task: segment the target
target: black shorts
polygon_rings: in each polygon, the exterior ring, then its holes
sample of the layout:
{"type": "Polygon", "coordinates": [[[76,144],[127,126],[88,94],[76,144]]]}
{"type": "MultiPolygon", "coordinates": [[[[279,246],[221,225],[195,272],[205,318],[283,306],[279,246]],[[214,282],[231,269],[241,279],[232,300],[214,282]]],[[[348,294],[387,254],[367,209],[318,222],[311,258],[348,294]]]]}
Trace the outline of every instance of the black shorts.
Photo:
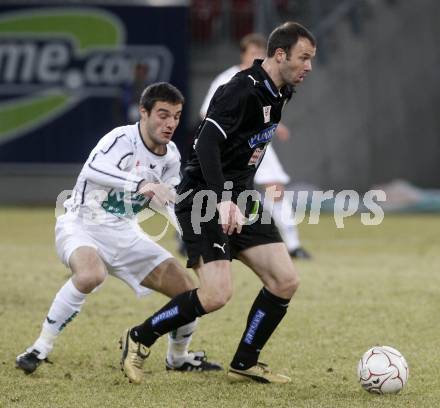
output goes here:
{"type": "MultiPolygon", "coordinates": [[[[224,233],[221,225],[218,221],[218,211],[210,221],[200,223],[200,231],[195,231],[191,218],[193,193],[176,206],[176,215],[183,233],[182,238],[185,244],[188,258],[186,267],[191,268],[197,265],[201,257],[204,263],[219,260],[231,260],[238,257],[239,252],[251,247],[265,244],[283,242],[278,230],[274,223],[273,219],[266,214],[263,217],[264,209],[260,202],[258,202],[258,220],[253,223],[244,225],[240,234],[234,232],[231,236],[224,233]],[[270,223],[261,223],[262,219],[270,220],[270,223]]],[[[252,207],[256,208],[254,202],[250,202],[245,211],[245,216],[248,218],[252,207]]],[[[202,206],[202,216],[204,210],[202,206]]]]}

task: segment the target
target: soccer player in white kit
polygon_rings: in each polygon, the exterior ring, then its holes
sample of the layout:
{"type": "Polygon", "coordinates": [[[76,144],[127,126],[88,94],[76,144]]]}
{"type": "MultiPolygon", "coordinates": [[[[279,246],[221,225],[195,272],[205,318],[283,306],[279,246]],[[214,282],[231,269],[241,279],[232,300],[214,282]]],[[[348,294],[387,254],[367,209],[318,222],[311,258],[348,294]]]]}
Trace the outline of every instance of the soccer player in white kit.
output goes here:
{"type": "MultiPolygon", "coordinates": [[[[290,255],[295,258],[302,259],[311,259],[310,254],[301,245],[297,227],[284,221],[292,218],[292,208],[281,205],[284,191],[284,186],[290,181],[290,177],[284,170],[271,144],[268,144],[265,154],[255,175],[254,182],[259,185],[264,186],[266,190],[271,189],[278,192],[278,196],[273,197],[270,204],[273,210],[272,216],[286,245],[290,255]]],[[[259,34],[251,33],[242,38],[240,42],[240,57],[241,61],[240,65],[235,65],[229,68],[218,75],[211,84],[200,110],[200,114],[203,119],[206,115],[211,100],[218,87],[230,81],[233,76],[240,71],[249,68],[253,63],[254,59],[264,58],[266,50],[266,40],[259,34]]],[[[289,138],[289,131],[287,127],[280,123],[278,125],[276,134],[280,140],[284,141],[289,138]]],[[[269,206],[270,197],[266,195],[265,203],[269,206]]]]}
{"type": "MultiPolygon", "coordinates": [[[[170,253],[147,236],[140,227],[136,215],[150,204],[163,208],[172,204],[174,196],[174,187],[180,182],[180,153],[171,139],[180,120],[184,99],[179,90],[169,83],[157,83],[147,87],[142,94],[140,102],[140,121],[135,124],[115,128],[104,136],[93,150],[82,168],[71,196],[64,204],[66,212],[57,219],[55,230],[56,251],[64,264],[71,269],[72,276],[57,293],[43,323],[40,336],[27,350],[16,358],[16,365],[27,373],[33,372],[52,350],[56,339],[65,326],[79,313],[88,294],[100,286],[109,273],[127,283],[139,297],[155,290],[171,298],[196,288],[187,272],[170,253]]],[[[170,333],[166,364],[166,369],[184,371],[198,371],[221,370],[221,365],[207,361],[204,352],[187,352],[196,324],[195,320],[170,333]]],[[[141,382],[143,375],[142,370],[138,370],[128,378],[135,383],[141,382]]],[[[130,355],[131,363],[136,366],[141,349],[130,355]]]]}

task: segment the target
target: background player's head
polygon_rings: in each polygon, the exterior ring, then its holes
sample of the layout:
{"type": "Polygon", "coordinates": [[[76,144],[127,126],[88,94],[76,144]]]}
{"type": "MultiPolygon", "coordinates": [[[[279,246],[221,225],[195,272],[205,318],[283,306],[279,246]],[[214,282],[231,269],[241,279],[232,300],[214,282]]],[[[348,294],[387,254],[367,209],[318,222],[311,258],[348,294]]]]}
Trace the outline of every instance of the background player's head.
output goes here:
{"type": "Polygon", "coordinates": [[[182,94],[177,88],[170,84],[165,82],[151,84],[143,91],[140,100],[139,112],[141,117],[140,122],[141,134],[148,146],[160,146],[169,143],[179,123],[184,102],[184,98],[182,94]]]}
{"type": "Polygon", "coordinates": [[[240,41],[240,58],[241,62],[240,67],[242,69],[246,69],[252,66],[254,59],[263,59],[266,54],[266,49],[267,43],[265,37],[257,33],[250,33],[243,37],[240,41]]]}
{"type": "Polygon", "coordinates": [[[316,55],[316,41],[312,33],[299,23],[293,22],[287,22],[273,30],[269,37],[267,49],[267,57],[273,61],[277,65],[276,75],[280,78],[276,78],[282,85],[287,84],[294,85],[303,81],[308,72],[312,70],[311,60],[316,55]]]}

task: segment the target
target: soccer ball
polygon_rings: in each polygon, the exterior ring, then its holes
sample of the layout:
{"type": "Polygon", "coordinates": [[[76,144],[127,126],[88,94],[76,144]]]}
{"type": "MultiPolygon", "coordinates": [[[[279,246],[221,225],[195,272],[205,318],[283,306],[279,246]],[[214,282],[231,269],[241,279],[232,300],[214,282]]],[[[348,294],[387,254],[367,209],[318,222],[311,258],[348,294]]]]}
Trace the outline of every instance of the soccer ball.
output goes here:
{"type": "Polygon", "coordinates": [[[362,357],[359,362],[357,371],[360,384],[367,391],[371,393],[382,394],[391,394],[398,393],[405,385],[408,379],[409,372],[407,362],[401,353],[397,350],[388,346],[377,346],[368,350],[362,357]]]}

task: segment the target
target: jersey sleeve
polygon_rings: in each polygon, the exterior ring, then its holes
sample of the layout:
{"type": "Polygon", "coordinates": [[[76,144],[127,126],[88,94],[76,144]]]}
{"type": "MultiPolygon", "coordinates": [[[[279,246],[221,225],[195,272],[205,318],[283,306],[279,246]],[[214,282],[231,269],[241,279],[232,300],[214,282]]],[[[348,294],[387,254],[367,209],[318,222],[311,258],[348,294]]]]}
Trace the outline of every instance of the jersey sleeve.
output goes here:
{"type": "Polygon", "coordinates": [[[195,144],[195,149],[200,165],[201,170],[208,189],[214,192],[217,197],[217,203],[221,200],[222,193],[225,180],[222,169],[221,156],[221,148],[225,141],[223,136],[212,122],[206,120],[203,125],[198,138],[195,144]]]}
{"type": "Polygon", "coordinates": [[[244,116],[249,98],[249,91],[247,86],[242,79],[236,76],[231,81],[217,89],[212,99],[207,113],[206,120],[210,121],[219,128],[225,138],[241,126],[244,116]]]}
{"type": "Polygon", "coordinates": [[[92,153],[92,157],[88,161],[84,167],[83,172],[84,177],[92,182],[102,186],[114,188],[120,190],[127,190],[131,192],[137,192],[140,184],[143,179],[138,175],[127,170],[128,164],[134,153],[132,143],[127,135],[119,135],[99,143],[92,153]]]}

